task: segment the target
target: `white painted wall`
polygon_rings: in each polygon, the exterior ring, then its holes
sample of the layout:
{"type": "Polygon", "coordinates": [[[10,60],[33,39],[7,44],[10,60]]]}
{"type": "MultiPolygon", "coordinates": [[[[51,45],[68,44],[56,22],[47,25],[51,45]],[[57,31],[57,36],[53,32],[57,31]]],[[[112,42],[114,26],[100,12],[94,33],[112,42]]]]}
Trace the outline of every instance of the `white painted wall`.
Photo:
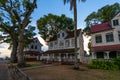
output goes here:
{"type": "MultiPolygon", "coordinates": [[[[73,38],[66,39],[62,38],[60,40],[60,37],[57,41],[57,43],[59,44],[55,45],[55,43],[56,41],[52,41],[48,43],[49,49],[50,50],[63,49],[75,48],[74,47],[74,45],[72,45],[72,39],[75,39],[73,38]],[[69,40],[70,44],[70,46],[68,47],[66,47],[65,42],[67,40],[69,40]],[[59,46],[60,41],[61,41],[65,44],[63,46],[59,46]],[[50,43],[53,43],[53,47],[50,47],[50,43]]],[[[77,37],[77,45],[79,49],[80,46],[80,41],[84,41],[79,39],[83,39],[79,37],[81,36],[77,37]]],[[[81,43],[82,45],[83,43],[84,42],[81,43]]]]}
{"type": "Polygon", "coordinates": [[[41,48],[42,46],[42,45],[38,39],[39,38],[35,38],[33,41],[33,42],[30,43],[28,47],[23,50],[26,51],[37,51],[42,52],[41,48]],[[31,49],[31,47],[33,44],[33,49],[31,49]],[[37,49],[35,49],[35,46],[37,46],[37,49]]]}

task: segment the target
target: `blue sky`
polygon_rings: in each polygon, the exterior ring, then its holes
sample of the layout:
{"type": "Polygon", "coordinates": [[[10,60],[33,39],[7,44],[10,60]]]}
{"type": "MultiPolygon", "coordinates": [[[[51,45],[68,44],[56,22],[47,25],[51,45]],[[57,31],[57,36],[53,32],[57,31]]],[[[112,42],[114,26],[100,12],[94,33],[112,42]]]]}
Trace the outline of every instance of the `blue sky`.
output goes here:
{"type": "MultiPolygon", "coordinates": [[[[32,22],[31,24],[35,26],[36,26],[36,19],[37,21],[40,17],[44,17],[42,16],[49,14],[47,13],[51,13],[57,15],[65,14],[67,17],[73,18],[73,11],[70,11],[69,6],[69,4],[65,5],[64,6],[63,0],[38,0],[37,4],[37,8],[32,15],[32,22]]],[[[94,11],[96,11],[102,7],[106,5],[110,5],[115,3],[118,2],[119,4],[120,0],[86,0],[86,2],[82,3],[83,2],[78,2],[77,6],[78,12],[78,28],[82,28],[82,30],[85,26],[85,22],[84,21],[87,16],[94,11]]]]}

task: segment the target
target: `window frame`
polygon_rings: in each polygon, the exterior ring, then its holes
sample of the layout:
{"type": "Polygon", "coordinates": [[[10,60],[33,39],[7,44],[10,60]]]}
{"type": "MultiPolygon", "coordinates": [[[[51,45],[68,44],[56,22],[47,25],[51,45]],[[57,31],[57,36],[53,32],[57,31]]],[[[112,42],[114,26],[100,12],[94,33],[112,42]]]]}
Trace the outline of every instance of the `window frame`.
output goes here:
{"type": "Polygon", "coordinates": [[[66,36],[64,35],[66,34],[62,33],[62,37],[66,36]]]}
{"type": "Polygon", "coordinates": [[[65,40],[65,47],[70,47],[70,40],[65,40]]]}
{"type": "Polygon", "coordinates": [[[120,42],[120,31],[118,31],[118,38],[120,42]]]}
{"type": "Polygon", "coordinates": [[[98,43],[102,43],[102,35],[100,34],[98,35],[96,35],[95,38],[95,42],[98,43]]]}
{"type": "Polygon", "coordinates": [[[113,32],[109,32],[111,33],[106,33],[106,42],[114,42],[114,37],[113,32]],[[111,36],[112,34],[112,38],[111,36]]]}
{"type": "Polygon", "coordinates": [[[114,21],[113,19],[113,26],[118,26],[119,24],[119,19],[115,19],[114,21]]]}
{"type": "Polygon", "coordinates": [[[53,46],[53,41],[52,43],[51,41],[49,46],[52,48],[53,46]]]}
{"type": "Polygon", "coordinates": [[[60,34],[57,34],[57,38],[60,38],[60,34]]]}
{"type": "Polygon", "coordinates": [[[34,49],[34,45],[31,45],[31,49],[34,49]]]}
{"type": "Polygon", "coordinates": [[[35,45],[35,49],[37,49],[37,45],[35,45]]]}

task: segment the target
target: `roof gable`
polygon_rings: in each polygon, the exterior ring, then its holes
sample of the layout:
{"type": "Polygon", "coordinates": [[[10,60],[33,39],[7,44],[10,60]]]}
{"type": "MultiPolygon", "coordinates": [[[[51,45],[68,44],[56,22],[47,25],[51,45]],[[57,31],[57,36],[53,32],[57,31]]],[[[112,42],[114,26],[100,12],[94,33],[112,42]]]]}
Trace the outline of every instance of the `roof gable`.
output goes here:
{"type": "MultiPolygon", "coordinates": [[[[67,35],[65,38],[66,39],[75,37],[74,36],[74,31],[66,31],[67,35]]],[[[50,38],[49,42],[52,41],[58,40],[57,39],[57,35],[55,35],[51,38],[50,38]]],[[[81,29],[78,29],[77,31],[77,35],[78,37],[81,31],[81,29]]],[[[59,32],[58,31],[58,33],[59,33],[59,32]]]]}
{"type": "Polygon", "coordinates": [[[35,43],[37,40],[37,44],[38,42],[40,46],[43,46],[43,43],[42,45],[40,41],[36,36],[34,39],[33,37],[33,42],[31,43],[35,43]]]}
{"type": "Polygon", "coordinates": [[[115,14],[112,18],[113,19],[120,17],[120,12],[119,12],[115,14]]]}

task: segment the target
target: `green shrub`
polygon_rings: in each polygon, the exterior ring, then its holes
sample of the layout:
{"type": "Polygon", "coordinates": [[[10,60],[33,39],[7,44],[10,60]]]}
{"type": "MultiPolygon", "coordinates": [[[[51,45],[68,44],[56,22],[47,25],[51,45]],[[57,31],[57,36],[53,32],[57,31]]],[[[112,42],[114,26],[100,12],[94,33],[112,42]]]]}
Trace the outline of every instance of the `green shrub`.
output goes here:
{"type": "Polygon", "coordinates": [[[92,60],[90,64],[89,65],[90,68],[94,69],[98,69],[111,70],[118,70],[119,68],[117,64],[116,66],[117,62],[116,61],[116,65],[115,63],[114,65],[115,61],[110,60],[112,61],[108,61],[101,59],[99,60],[92,60]]]}
{"type": "Polygon", "coordinates": [[[120,56],[114,59],[113,59],[115,66],[116,64],[119,68],[120,70],[120,56]]]}

